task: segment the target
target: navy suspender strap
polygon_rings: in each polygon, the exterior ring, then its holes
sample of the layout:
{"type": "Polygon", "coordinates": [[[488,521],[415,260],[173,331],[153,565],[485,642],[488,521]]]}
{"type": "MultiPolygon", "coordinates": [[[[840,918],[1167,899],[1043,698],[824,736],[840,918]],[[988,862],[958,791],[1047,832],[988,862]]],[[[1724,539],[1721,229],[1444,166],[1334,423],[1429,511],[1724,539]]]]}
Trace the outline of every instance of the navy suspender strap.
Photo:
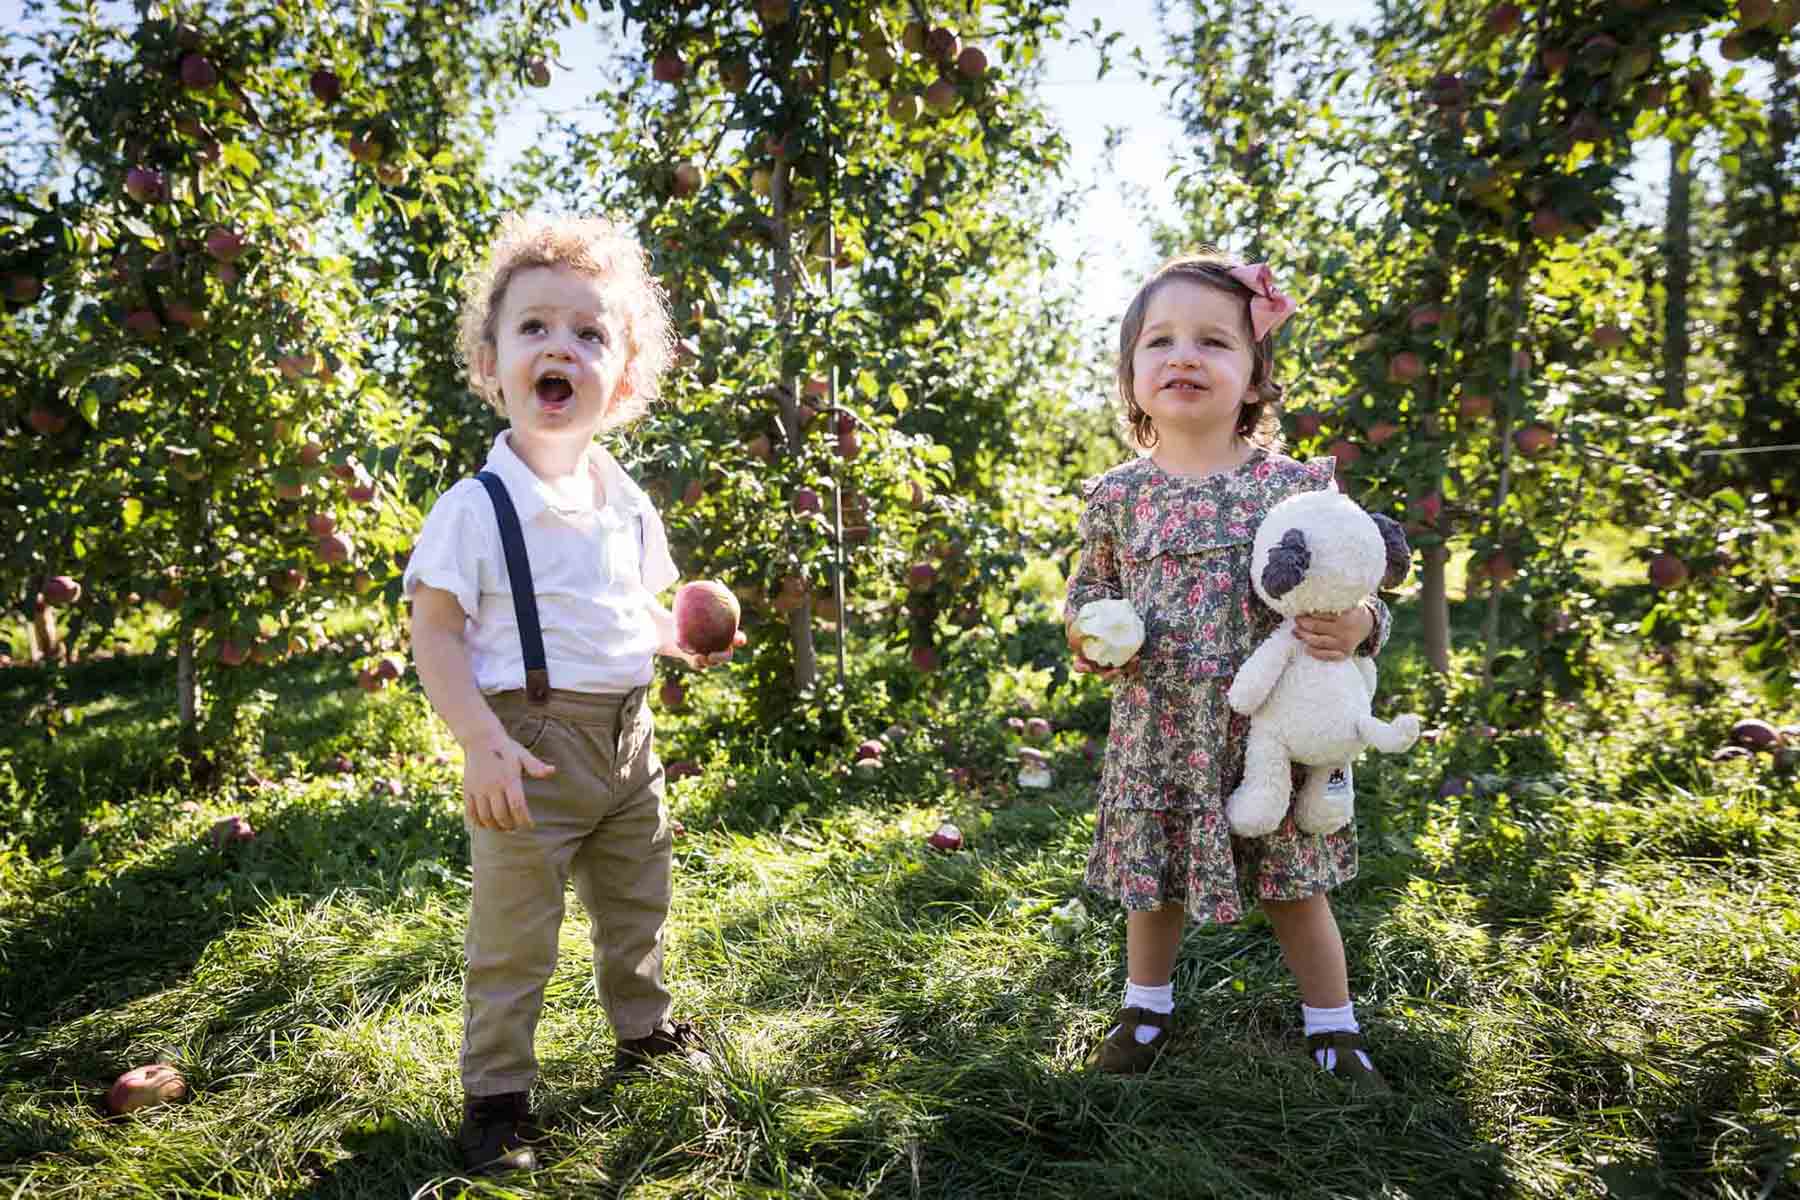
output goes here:
{"type": "Polygon", "coordinates": [[[492,472],[483,470],[476,477],[489,493],[495,511],[519,629],[525,668],[525,689],[528,700],[534,703],[547,703],[550,690],[546,657],[533,583],[521,525],[514,506],[502,480],[492,472]]]}

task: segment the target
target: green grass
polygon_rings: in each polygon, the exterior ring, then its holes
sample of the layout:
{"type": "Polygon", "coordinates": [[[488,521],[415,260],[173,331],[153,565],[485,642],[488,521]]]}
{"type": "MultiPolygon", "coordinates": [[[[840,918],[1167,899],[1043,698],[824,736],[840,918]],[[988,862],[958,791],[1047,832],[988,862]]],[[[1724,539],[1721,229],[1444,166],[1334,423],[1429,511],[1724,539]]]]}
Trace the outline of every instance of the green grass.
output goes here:
{"type": "MultiPolygon", "coordinates": [[[[532,1179],[474,1189],[489,1195],[1081,1197],[1772,1197],[1800,1190],[1800,787],[1759,761],[1711,763],[1709,755],[1740,700],[1615,654],[1607,688],[1490,739],[1475,726],[1480,698],[1430,680],[1406,651],[1414,615],[1402,608],[1384,704],[1421,708],[1443,736],[1407,755],[1358,767],[1363,874],[1336,897],[1360,1011],[1397,1098],[1354,1101],[1302,1059],[1294,988],[1264,920],[1191,930],[1177,967],[1178,1032],[1163,1065],[1145,1080],[1095,1078],[1080,1065],[1118,1003],[1123,925],[1103,907],[1068,941],[1050,936],[1047,911],[1076,893],[1093,821],[1081,729],[1099,713],[1097,688],[1055,698],[1057,789],[1022,795],[1009,785],[993,708],[914,710],[883,774],[868,779],[699,741],[705,712],[664,722],[665,758],[707,750],[705,772],[670,789],[683,821],[667,971],[681,1011],[709,1031],[716,1070],[661,1069],[619,1086],[606,1079],[612,1043],[588,973],[586,921],[573,901],[539,1036],[548,1167],[532,1179]],[[947,746],[990,770],[979,794],[954,794],[942,779],[947,746]],[[923,835],[948,814],[969,833],[964,853],[931,854],[923,835]],[[1478,780],[1474,796],[1437,798],[1449,772],[1478,780]]],[[[49,742],[29,719],[0,736],[0,1189],[24,1197],[388,1197],[461,1191],[446,1131],[455,1121],[467,856],[453,763],[416,690],[363,697],[339,660],[306,660],[245,677],[282,697],[252,710],[239,734],[254,750],[216,793],[188,796],[169,757],[171,686],[160,660],[118,659],[69,670],[55,706],[83,719],[49,742]],[[129,1119],[107,1119],[95,1102],[124,1067],[161,1058],[180,1064],[194,1099],[129,1119]],[[221,851],[205,843],[212,819],[247,812],[259,838],[221,851]],[[350,775],[323,767],[340,750],[357,763],[350,775]]],[[[49,674],[0,671],[7,711],[46,712],[49,674]]]]}

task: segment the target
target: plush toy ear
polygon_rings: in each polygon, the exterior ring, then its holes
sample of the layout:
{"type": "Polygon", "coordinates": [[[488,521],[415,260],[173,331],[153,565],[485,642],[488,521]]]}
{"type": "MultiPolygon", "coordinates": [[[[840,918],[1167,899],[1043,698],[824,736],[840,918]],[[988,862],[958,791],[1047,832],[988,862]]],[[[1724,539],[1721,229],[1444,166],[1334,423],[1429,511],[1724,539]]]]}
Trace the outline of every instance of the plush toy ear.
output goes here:
{"type": "Polygon", "coordinates": [[[1291,591],[1301,583],[1310,564],[1310,555],[1303,533],[1298,529],[1290,528],[1283,536],[1279,544],[1271,548],[1262,576],[1263,588],[1270,598],[1278,599],[1291,591]]]}
{"type": "Polygon", "coordinates": [[[1403,528],[1398,522],[1382,514],[1371,514],[1381,534],[1385,547],[1386,569],[1382,582],[1383,587],[1389,589],[1397,587],[1405,581],[1410,571],[1412,553],[1403,528]]]}

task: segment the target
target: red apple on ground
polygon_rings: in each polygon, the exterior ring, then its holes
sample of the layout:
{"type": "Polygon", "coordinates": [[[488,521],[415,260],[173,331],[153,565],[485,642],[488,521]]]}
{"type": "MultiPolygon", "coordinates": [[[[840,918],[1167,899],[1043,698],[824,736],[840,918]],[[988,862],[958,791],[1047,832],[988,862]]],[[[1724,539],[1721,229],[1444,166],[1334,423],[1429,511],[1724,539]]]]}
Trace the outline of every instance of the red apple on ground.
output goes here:
{"type": "Polygon", "coordinates": [[[145,1108],[180,1101],[187,1096],[185,1081],[175,1068],[167,1064],[157,1063],[133,1068],[119,1076],[107,1093],[107,1110],[117,1115],[123,1115],[145,1108]]]}
{"type": "Polygon", "coordinates": [[[1689,571],[1684,561],[1672,553],[1663,552],[1653,556],[1648,565],[1647,573],[1650,580],[1658,589],[1667,590],[1677,588],[1688,580],[1689,571]]]}
{"type": "Polygon", "coordinates": [[[209,832],[209,842],[216,848],[221,848],[230,843],[251,841],[256,837],[255,832],[248,819],[240,815],[234,815],[215,822],[209,832]]]}
{"type": "Polygon", "coordinates": [[[1755,718],[1745,718],[1735,723],[1731,728],[1730,735],[1734,744],[1751,750],[1772,752],[1780,746],[1783,740],[1782,735],[1768,722],[1755,718]]]}
{"type": "Polygon", "coordinates": [[[678,644],[701,654],[723,653],[734,645],[740,617],[740,607],[736,596],[720,582],[709,580],[687,583],[677,590],[673,605],[678,644]]]}
{"type": "Polygon", "coordinates": [[[953,852],[962,848],[963,836],[959,828],[953,823],[947,821],[940,824],[927,838],[927,845],[933,849],[943,852],[953,852]]]}
{"type": "Polygon", "coordinates": [[[879,759],[885,752],[886,746],[880,739],[870,738],[863,741],[858,745],[854,756],[856,760],[879,759]]]}

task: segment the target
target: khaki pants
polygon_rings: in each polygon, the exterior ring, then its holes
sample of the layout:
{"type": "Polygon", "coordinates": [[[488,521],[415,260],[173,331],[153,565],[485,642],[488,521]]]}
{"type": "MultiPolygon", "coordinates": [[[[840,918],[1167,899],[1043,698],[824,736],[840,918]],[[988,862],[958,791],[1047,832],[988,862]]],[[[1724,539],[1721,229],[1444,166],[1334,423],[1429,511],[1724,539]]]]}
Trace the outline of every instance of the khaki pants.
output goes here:
{"type": "Polygon", "coordinates": [[[473,891],[465,946],[467,965],[461,1074],[466,1096],[528,1091],[537,1074],[534,1038],[546,984],[556,964],[565,886],[571,880],[592,921],[593,969],[599,996],[618,1040],[644,1037],[669,1015],[670,997],[662,982],[663,932],[671,894],[671,835],[663,802],[664,772],[652,748],[652,723],[642,687],[625,694],[592,694],[553,690],[547,704],[531,705],[520,690],[486,697],[510,736],[557,771],[547,779],[522,778],[533,826],[506,833],[470,826],[473,891]]]}

